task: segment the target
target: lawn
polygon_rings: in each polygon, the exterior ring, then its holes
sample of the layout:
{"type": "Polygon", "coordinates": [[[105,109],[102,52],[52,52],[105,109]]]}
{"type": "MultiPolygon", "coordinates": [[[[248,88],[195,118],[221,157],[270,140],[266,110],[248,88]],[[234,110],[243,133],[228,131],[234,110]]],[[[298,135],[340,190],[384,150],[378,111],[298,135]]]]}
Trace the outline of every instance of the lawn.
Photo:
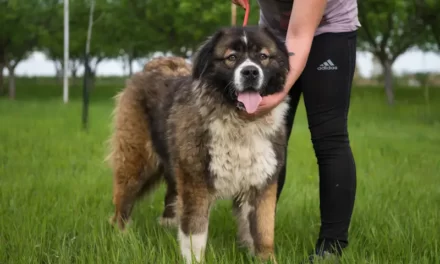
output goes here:
{"type": "MultiPolygon", "coordinates": [[[[39,263],[177,263],[179,259],[175,230],[160,227],[155,220],[162,210],[163,188],[137,205],[133,214],[133,221],[128,233],[123,236],[106,222],[114,210],[111,202],[112,186],[112,173],[103,161],[106,149],[105,142],[110,132],[110,115],[113,103],[111,97],[122,84],[120,80],[99,82],[93,91],[90,109],[90,127],[88,132],[81,131],[81,91],[79,86],[72,87],[72,101],[65,106],[61,99],[61,86],[48,80],[18,80],[17,101],[0,99],[0,264],[39,263]]],[[[357,197],[350,233],[350,245],[342,259],[342,263],[427,263],[440,263],[440,89],[433,89],[430,109],[426,108],[421,90],[400,88],[396,90],[396,105],[392,107],[386,105],[382,89],[374,88],[357,88],[353,91],[349,127],[351,142],[356,160],[358,180],[357,197]]],[[[287,182],[279,204],[276,222],[276,250],[279,263],[299,263],[313,246],[319,227],[318,179],[316,162],[310,140],[304,108],[301,103],[289,147],[288,173],[287,182]]],[[[221,201],[212,211],[210,222],[207,257],[207,263],[252,263],[252,259],[235,244],[235,225],[228,201],[221,201]]]]}

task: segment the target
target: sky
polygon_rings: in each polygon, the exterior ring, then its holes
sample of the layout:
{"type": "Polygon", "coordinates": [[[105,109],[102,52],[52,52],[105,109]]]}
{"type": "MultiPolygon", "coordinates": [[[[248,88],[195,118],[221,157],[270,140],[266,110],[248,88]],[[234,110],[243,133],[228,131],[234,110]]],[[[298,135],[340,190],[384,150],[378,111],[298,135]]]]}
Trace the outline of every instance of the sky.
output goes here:
{"type": "MultiPolygon", "coordinates": [[[[440,72],[440,54],[436,54],[431,52],[425,53],[418,51],[408,51],[400,56],[395,62],[392,69],[398,74],[409,72],[423,71],[440,72]]],[[[55,68],[54,63],[46,58],[45,55],[40,52],[34,52],[27,60],[22,62],[16,67],[16,75],[37,76],[55,76],[55,68]]],[[[100,63],[97,72],[98,76],[119,75],[124,75],[123,65],[121,61],[113,60],[109,60],[100,63]]],[[[372,55],[370,53],[358,52],[357,61],[358,67],[361,75],[365,77],[370,77],[373,71],[372,55]]],[[[133,65],[133,69],[135,72],[141,69],[140,64],[134,61],[133,65]]],[[[4,69],[5,75],[7,75],[7,71],[4,69]]]]}

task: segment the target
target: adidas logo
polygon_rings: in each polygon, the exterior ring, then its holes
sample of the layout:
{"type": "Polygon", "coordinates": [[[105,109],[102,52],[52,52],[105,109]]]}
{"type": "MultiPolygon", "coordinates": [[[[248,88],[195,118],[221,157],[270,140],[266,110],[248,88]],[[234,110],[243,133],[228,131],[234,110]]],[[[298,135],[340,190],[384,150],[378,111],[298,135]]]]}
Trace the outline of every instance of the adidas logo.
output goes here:
{"type": "Polygon", "coordinates": [[[333,63],[329,58],[328,60],[321,64],[317,69],[318,70],[337,70],[338,68],[337,66],[333,64],[333,63]]]}

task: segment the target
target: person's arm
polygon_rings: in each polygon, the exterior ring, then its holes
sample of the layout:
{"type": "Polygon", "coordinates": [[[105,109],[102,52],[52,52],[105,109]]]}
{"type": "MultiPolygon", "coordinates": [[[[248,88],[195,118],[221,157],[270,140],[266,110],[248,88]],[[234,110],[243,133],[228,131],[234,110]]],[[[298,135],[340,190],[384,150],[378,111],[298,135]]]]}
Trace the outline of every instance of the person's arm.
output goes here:
{"type": "Polygon", "coordinates": [[[290,89],[297,80],[303,71],[307,61],[314,36],[316,30],[322,18],[327,2],[327,0],[295,0],[293,5],[286,37],[286,47],[290,53],[289,62],[291,68],[287,77],[285,88],[286,95],[290,89]]]}

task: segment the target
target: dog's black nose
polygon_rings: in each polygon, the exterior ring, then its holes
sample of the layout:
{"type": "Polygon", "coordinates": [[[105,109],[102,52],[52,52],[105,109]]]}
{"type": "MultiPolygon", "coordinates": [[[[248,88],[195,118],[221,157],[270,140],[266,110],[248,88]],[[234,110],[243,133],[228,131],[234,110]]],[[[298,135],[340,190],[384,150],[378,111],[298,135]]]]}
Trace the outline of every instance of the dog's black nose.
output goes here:
{"type": "Polygon", "coordinates": [[[259,72],[257,67],[255,66],[245,66],[241,71],[241,75],[246,78],[249,79],[254,79],[258,77],[259,76],[259,72]]]}

